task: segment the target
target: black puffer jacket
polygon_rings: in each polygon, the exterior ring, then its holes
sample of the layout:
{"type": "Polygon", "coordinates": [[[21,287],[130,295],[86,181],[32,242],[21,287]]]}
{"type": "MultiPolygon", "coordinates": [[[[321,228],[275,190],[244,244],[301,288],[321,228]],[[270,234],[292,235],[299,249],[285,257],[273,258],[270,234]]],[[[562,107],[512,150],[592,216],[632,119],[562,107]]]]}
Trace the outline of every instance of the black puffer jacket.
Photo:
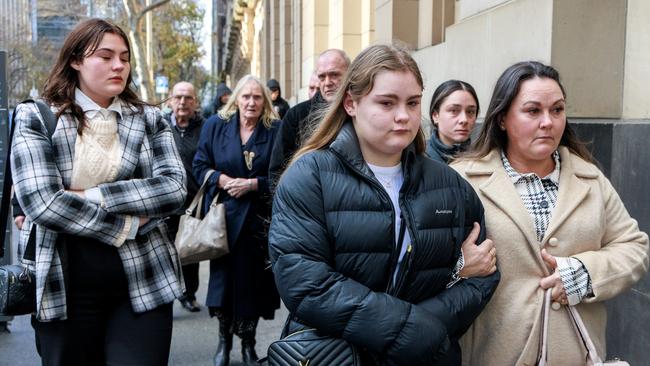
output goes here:
{"type": "Polygon", "coordinates": [[[289,109],[283,119],[275,141],[271,156],[269,171],[271,189],[273,192],[279,179],[293,155],[300,147],[315,127],[318,121],[315,119],[316,112],[327,106],[325,101],[318,91],[311,99],[300,103],[289,109]]]}
{"type": "Polygon", "coordinates": [[[450,168],[415,153],[413,145],[403,153],[404,181],[400,196],[400,206],[412,240],[411,251],[404,256],[397,287],[388,289],[398,254],[395,243],[394,212],[390,199],[363,159],[353,126],[348,122],[328,149],[307,154],[290,167],[282,178],[275,195],[269,241],[270,252],[279,293],[291,313],[307,326],[314,327],[326,334],[344,338],[373,355],[374,360],[391,365],[452,365],[460,363],[460,354],[457,341],[487,303],[499,280],[498,272],[489,277],[464,280],[446,289],[453,268],[459,256],[461,244],[475,222],[483,223],[483,208],[472,188],[450,168]]]}

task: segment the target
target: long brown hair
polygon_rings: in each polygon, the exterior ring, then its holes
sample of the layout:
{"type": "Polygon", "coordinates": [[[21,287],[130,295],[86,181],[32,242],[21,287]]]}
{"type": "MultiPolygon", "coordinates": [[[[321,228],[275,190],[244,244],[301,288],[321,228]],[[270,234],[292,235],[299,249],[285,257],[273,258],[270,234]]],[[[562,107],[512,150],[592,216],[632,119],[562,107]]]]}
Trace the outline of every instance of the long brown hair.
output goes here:
{"type": "Polygon", "coordinates": [[[241,93],[244,86],[252,81],[257,84],[262,92],[263,102],[263,108],[260,120],[267,129],[271,128],[273,120],[279,119],[279,117],[273,108],[269,90],[262,82],[260,79],[252,75],[248,74],[241,78],[236,85],[228,102],[218,111],[218,115],[225,120],[228,121],[231,116],[237,112],[239,107],[237,103],[237,100],[241,93]]]}
{"type": "MultiPolygon", "coordinates": [[[[417,64],[405,49],[392,45],[374,45],[366,48],[354,59],[333,102],[323,112],[322,120],[314,132],[293,157],[292,162],[297,160],[301,156],[311,151],[324,149],[332,143],[340,130],[349,117],[344,107],[345,96],[349,93],[353,100],[357,101],[372,91],[377,74],[383,71],[402,71],[412,73],[421,88],[423,88],[423,80],[417,64]]],[[[421,125],[414,141],[417,153],[422,154],[425,150],[426,144],[421,125]]]]}
{"type": "MultiPolygon", "coordinates": [[[[59,108],[57,119],[64,113],[70,113],[79,123],[77,132],[81,135],[86,124],[84,113],[80,106],[75,103],[75,88],[79,87],[78,71],[71,67],[71,63],[82,62],[84,58],[92,54],[98,47],[106,33],[110,33],[120,36],[124,41],[129,53],[129,62],[131,55],[131,49],[127,36],[121,28],[109,21],[102,19],[93,18],[80,22],[66,38],[55,63],[44,85],[42,96],[48,103],[59,108]]],[[[118,96],[122,101],[136,107],[142,113],[142,107],[146,105],[130,87],[132,83],[132,75],[129,71],[125,89],[118,96]]]]}
{"type": "MultiPolygon", "coordinates": [[[[512,103],[519,93],[521,85],[524,81],[536,78],[546,78],[554,80],[560,88],[565,99],[566,95],[564,87],[561,83],[558,71],[552,67],[535,61],[527,61],[517,63],[507,68],[497,80],[481,131],[473,146],[472,151],[460,158],[481,158],[486,156],[493,150],[498,148],[505,152],[508,144],[507,133],[500,128],[500,124],[504,119],[510,108],[512,103]]],[[[565,146],[574,153],[589,162],[593,162],[593,158],[583,142],[579,141],[567,119],[564,131],[560,141],[560,146],[565,146]]]]}

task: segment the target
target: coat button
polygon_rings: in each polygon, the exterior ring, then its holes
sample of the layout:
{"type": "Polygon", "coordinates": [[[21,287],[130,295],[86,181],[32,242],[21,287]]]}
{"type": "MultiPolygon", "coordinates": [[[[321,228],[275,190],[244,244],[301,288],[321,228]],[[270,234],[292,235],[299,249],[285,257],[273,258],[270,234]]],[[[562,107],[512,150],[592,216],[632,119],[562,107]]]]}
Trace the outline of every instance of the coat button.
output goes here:
{"type": "Polygon", "coordinates": [[[553,237],[549,239],[548,243],[550,246],[557,247],[559,243],[559,240],[555,237],[553,237]]]}
{"type": "Polygon", "coordinates": [[[551,307],[554,310],[559,310],[561,308],[561,304],[557,302],[552,302],[551,307]]]}

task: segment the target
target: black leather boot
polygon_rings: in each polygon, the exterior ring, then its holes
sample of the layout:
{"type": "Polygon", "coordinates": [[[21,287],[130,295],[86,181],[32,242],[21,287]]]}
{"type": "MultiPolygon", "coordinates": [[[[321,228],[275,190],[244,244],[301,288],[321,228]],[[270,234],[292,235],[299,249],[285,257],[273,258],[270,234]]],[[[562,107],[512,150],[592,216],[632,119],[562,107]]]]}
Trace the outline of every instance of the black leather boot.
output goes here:
{"type": "Polygon", "coordinates": [[[257,365],[258,357],[255,351],[255,334],[253,333],[242,338],[242,361],[244,365],[249,366],[257,365]]]}
{"type": "Polygon", "coordinates": [[[230,352],[232,348],[233,335],[230,331],[230,324],[228,323],[220,322],[218,339],[217,350],[214,357],[214,366],[228,366],[230,359],[230,352]]]}

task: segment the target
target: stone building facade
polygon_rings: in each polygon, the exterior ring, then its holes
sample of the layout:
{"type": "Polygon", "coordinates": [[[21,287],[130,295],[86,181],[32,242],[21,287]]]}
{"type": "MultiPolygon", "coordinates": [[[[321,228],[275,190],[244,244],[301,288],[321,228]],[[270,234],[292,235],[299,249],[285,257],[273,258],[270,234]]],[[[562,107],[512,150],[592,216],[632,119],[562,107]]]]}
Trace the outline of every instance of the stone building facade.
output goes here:
{"type": "MultiPolygon", "coordinates": [[[[226,73],[234,80],[244,74],[252,72],[264,79],[276,78],[282,86],[284,95],[292,104],[305,99],[308,82],[319,53],[328,48],[343,48],[352,58],[365,47],[376,42],[386,43],[396,39],[411,46],[425,80],[423,111],[427,110],[432,92],[439,83],[452,78],[468,81],[477,89],[483,114],[487,108],[495,82],[504,69],[517,61],[536,60],[552,65],[559,70],[568,96],[567,114],[581,138],[591,142],[591,150],[643,231],[650,232],[650,196],[644,191],[650,184],[650,151],[645,140],[650,139],[650,105],[647,89],[650,83],[650,2],[643,0],[240,0],[235,2],[234,11],[245,15],[232,15],[231,31],[239,34],[226,51],[232,61],[226,73]]],[[[621,355],[633,365],[650,365],[650,275],[646,277],[632,289],[609,303],[608,348],[612,355],[621,355]]],[[[424,126],[431,126],[425,111],[424,126]]]]}

